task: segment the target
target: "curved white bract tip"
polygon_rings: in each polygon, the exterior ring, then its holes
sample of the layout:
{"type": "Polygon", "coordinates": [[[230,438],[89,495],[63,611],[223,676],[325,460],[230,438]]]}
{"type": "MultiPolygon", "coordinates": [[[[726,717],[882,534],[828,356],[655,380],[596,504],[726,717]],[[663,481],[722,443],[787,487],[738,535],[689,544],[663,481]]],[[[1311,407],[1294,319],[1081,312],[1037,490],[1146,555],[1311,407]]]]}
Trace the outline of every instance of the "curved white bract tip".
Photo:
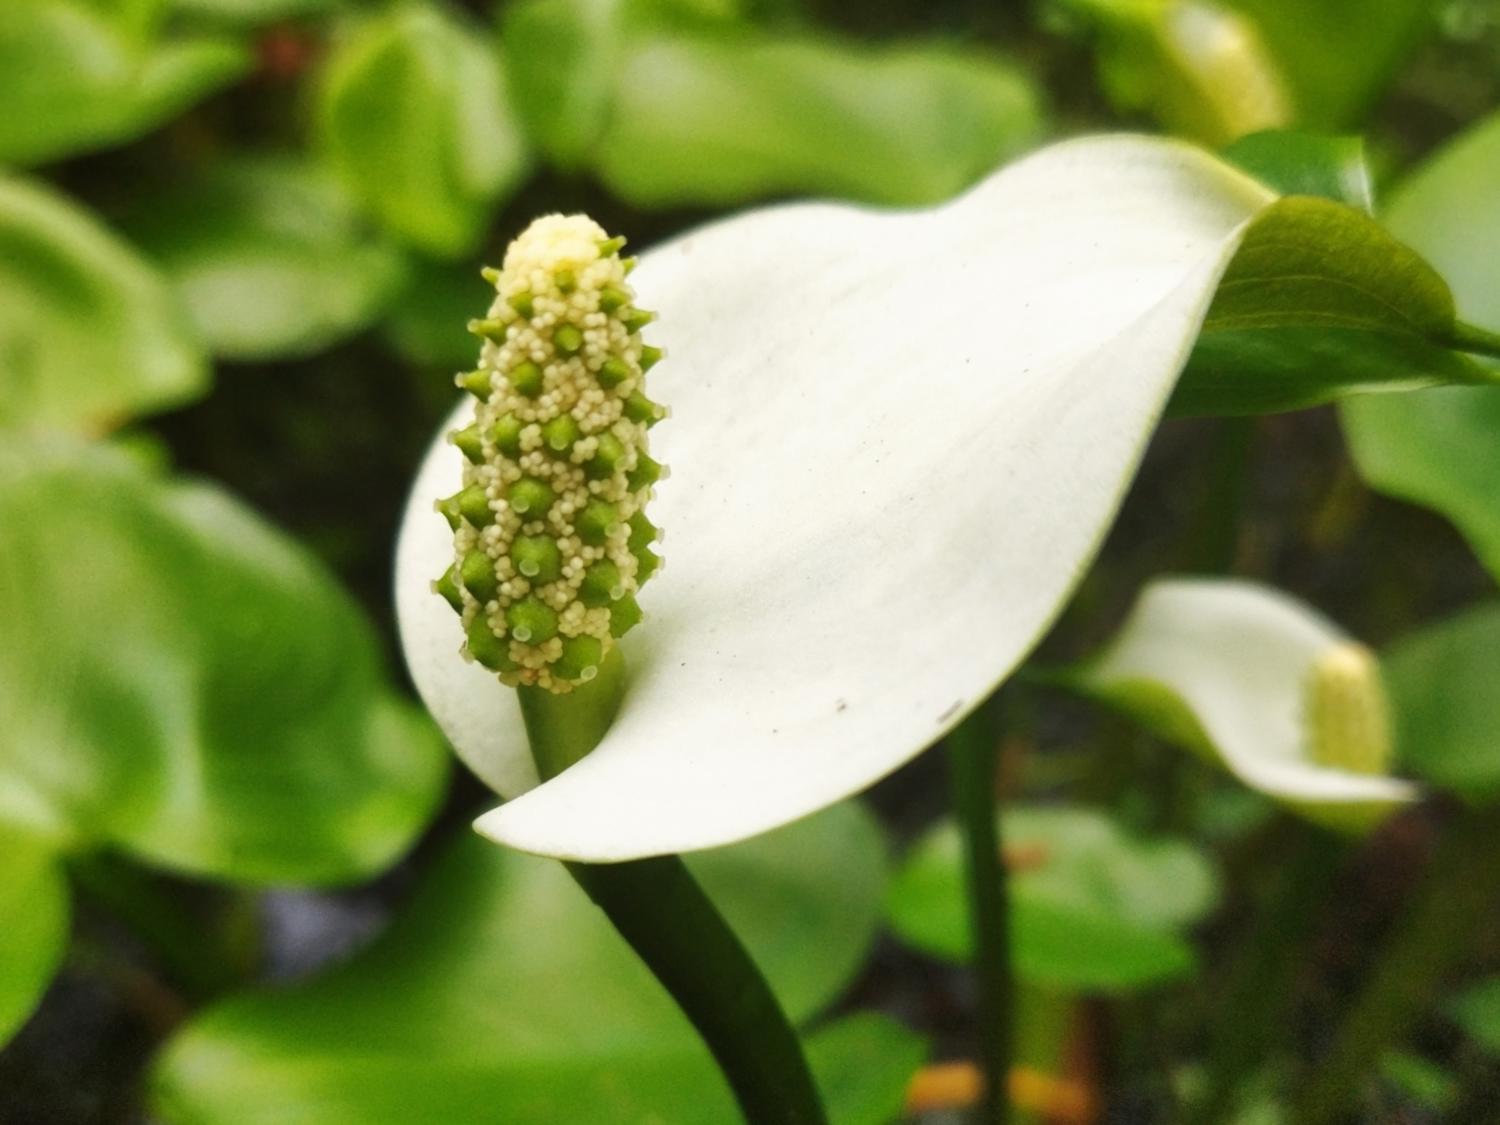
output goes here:
{"type": "MultiPolygon", "coordinates": [[[[1365,831],[1420,792],[1413,783],[1357,769],[1336,769],[1319,762],[1319,738],[1308,693],[1351,652],[1351,642],[1340,630],[1304,605],[1267,587],[1246,581],[1173,578],[1151,583],[1111,645],[1078,673],[1078,686],[1136,715],[1222,765],[1246,785],[1323,824],[1346,831],[1365,831]]],[[[1351,764],[1362,755],[1349,753],[1351,764]]]]}
{"type": "Polygon", "coordinates": [[[652,511],[668,534],[667,568],[641,599],[648,621],[624,643],[632,676],[622,712],[601,745],[581,763],[537,789],[513,694],[457,655],[462,638],[449,608],[427,588],[448,563],[449,531],[430,503],[457,487],[460,455],[438,433],[412,496],[398,553],[398,609],[406,655],[421,693],[465,761],[512,801],[477,822],[487,836],[527,851],[599,863],[721,845],[782,825],[866,787],[937,740],[1014,668],[1054,617],[1111,520],[1245,222],[1271,199],[1265,190],[1204,153],[1172,142],[1117,136],[1059,144],[1000,172],[958,200],[932,211],[885,213],[838,205],[784,205],[710,225],[648,253],[632,278],[643,303],[660,311],[659,336],[671,358],[653,373],[654,395],[673,409],[654,440],[673,470],[652,511]]]}

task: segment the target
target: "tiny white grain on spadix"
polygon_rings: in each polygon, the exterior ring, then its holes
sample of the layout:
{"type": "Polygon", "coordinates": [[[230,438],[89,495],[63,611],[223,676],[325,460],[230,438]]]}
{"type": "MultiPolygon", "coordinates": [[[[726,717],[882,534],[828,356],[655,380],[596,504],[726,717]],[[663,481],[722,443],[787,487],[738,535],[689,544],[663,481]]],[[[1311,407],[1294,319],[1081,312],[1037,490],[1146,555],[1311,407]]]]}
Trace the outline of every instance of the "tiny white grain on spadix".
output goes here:
{"type": "Polygon", "coordinates": [[[529,852],[600,863],[723,845],[799,818],[864,788],[932,744],[978,704],[1024,657],[1060,609],[1111,521],[1245,223],[1272,199],[1263,188],[1205,153],[1174,142],[1122,135],[1057,144],[999,172],[947,206],[888,213],[830,203],[776,206],[712,224],[647,252],[631,279],[669,357],[652,374],[652,395],[673,411],[652,439],[673,474],[651,507],[666,533],[665,569],[640,599],[648,619],[622,643],[631,675],[623,708],[602,743],[582,762],[538,787],[514,692],[460,657],[461,627],[429,584],[451,561],[451,533],[431,504],[459,486],[462,456],[443,437],[473,410],[466,402],[438,434],[416,481],[398,547],[397,596],[403,646],[420,693],[464,760],[509,801],[477,822],[484,835],[529,852]]]}

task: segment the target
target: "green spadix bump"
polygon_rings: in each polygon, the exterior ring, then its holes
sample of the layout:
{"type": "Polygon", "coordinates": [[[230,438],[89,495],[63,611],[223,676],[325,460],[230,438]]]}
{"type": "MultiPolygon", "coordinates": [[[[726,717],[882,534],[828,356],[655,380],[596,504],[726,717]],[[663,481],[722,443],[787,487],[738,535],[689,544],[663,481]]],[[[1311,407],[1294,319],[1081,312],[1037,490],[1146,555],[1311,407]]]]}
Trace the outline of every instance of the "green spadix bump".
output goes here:
{"type": "Polygon", "coordinates": [[[626,245],[627,239],[623,236],[613,236],[599,242],[599,257],[604,258],[615,254],[626,245]]]}
{"type": "Polygon", "coordinates": [[[657,540],[659,534],[658,530],[643,511],[639,511],[627,521],[630,531],[628,543],[629,549],[635,554],[657,540]]]}
{"type": "Polygon", "coordinates": [[[480,270],[481,277],[487,282],[493,286],[497,286],[501,277],[501,273],[496,267],[484,266],[480,270]]]}
{"type": "Polygon", "coordinates": [[[477,423],[460,430],[454,431],[451,436],[452,443],[459,449],[470,463],[477,464],[483,459],[483,444],[477,423]]]}
{"type": "Polygon", "coordinates": [[[631,298],[629,293],[624,289],[613,286],[608,286],[601,290],[599,300],[599,308],[606,313],[612,313],[628,305],[631,298]]]}
{"type": "Polygon", "coordinates": [[[452,529],[457,530],[462,522],[462,515],[459,505],[460,492],[436,502],[435,509],[442,514],[452,529]]]}
{"type": "Polygon", "coordinates": [[[534,584],[542,585],[556,581],[561,574],[561,555],[557,543],[547,536],[520,536],[512,544],[510,558],[518,573],[534,584]]]}
{"type": "Polygon", "coordinates": [[[621,321],[629,333],[634,334],[638,333],[655,319],[655,314],[646,310],[636,309],[631,309],[622,314],[621,321]]]}
{"type": "Polygon", "coordinates": [[[552,666],[553,673],[570,680],[586,681],[592,678],[603,658],[603,644],[599,639],[590,635],[581,635],[565,639],[562,654],[552,666]]]}
{"type": "Polygon", "coordinates": [[[665,409],[645,396],[640,390],[635,390],[624,400],[623,411],[626,417],[649,428],[665,416],[665,409]]]}
{"type": "Polygon", "coordinates": [[[457,565],[455,562],[433,585],[434,592],[440,595],[448,602],[455,612],[462,613],[464,605],[457,579],[457,565]]]}
{"type": "Polygon", "coordinates": [[[587,606],[594,608],[605,606],[623,597],[626,592],[620,569],[612,562],[605,559],[589,565],[579,589],[579,599],[587,606]]]}
{"type": "Polygon", "coordinates": [[[528,519],[539,519],[545,516],[555,499],[554,491],[548,484],[535,478],[524,478],[511,485],[507,495],[507,499],[513,511],[528,519]]]}
{"type": "Polygon", "coordinates": [[[486,527],[494,522],[495,514],[489,504],[489,498],[483,486],[476,484],[463,489],[458,495],[458,505],[463,518],[476,528],[486,527]]]}
{"type": "Polygon", "coordinates": [[[511,368],[506,374],[507,379],[517,392],[530,398],[534,398],[540,394],[543,388],[544,378],[542,370],[535,362],[524,361],[511,368]]]}
{"type": "Polygon", "coordinates": [[[643,451],[638,454],[636,465],[627,475],[627,484],[631,491],[635,492],[651,486],[661,479],[663,475],[663,466],[648,454],[643,451]]]}
{"type": "Polygon", "coordinates": [[[622,360],[616,357],[611,357],[602,364],[597,374],[598,383],[606,390],[612,390],[619,386],[631,377],[631,371],[628,365],[622,360]]]}
{"type": "Polygon", "coordinates": [[[494,318],[472,319],[467,326],[470,333],[477,335],[496,343],[503,343],[506,337],[509,325],[504,321],[494,318]]]}
{"type": "Polygon", "coordinates": [[[483,613],[475,615],[466,630],[466,639],[470,655],[480,664],[491,671],[500,672],[513,671],[520,666],[510,657],[508,641],[496,636],[491,630],[483,613]]]}
{"type": "Polygon", "coordinates": [[[638,585],[644,585],[657,571],[661,565],[661,558],[647,548],[632,551],[637,561],[637,568],[636,580],[638,585]]]}
{"type": "Polygon", "coordinates": [[[583,334],[577,327],[571,324],[561,324],[555,330],[553,336],[553,343],[559,353],[565,356],[572,356],[577,354],[583,345],[583,334]]]}
{"type": "Polygon", "coordinates": [[[509,298],[508,302],[512,309],[522,318],[529,319],[534,313],[534,299],[531,293],[522,291],[509,298]]]}
{"type": "Polygon", "coordinates": [[[639,264],[638,258],[634,257],[621,258],[621,264],[625,275],[628,276],[639,264]]]}
{"type": "Polygon", "coordinates": [[[610,634],[617,639],[624,636],[629,630],[639,624],[643,617],[641,609],[635,597],[629,594],[614,602],[610,609],[610,634]]]}
{"type": "Polygon", "coordinates": [[[578,439],[581,432],[577,421],[570,415],[560,415],[544,424],[541,428],[542,438],[548,449],[556,454],[567,454],[578,439]]]}
{"type": "Polygon", "coordinates": [[[614,504],[600,500],[591,500],[577,516],[575,522],[575,529],[582,542],[590,546],[601,546],[608,540],[611,531],[620,524],[619,510],[614,504]]]}
{"type": "Polygon", "coordinates": [[[507,413],[497,420],[490,430],[490,436],[499,453],[513,459],[519,457],[522,431],[525,424],[515,413],[507,413]]]}
{"type": "Polygon", "coordinates": [[[640,359],[640,366],[643,373],[650,370],[663,359],[665,354],[663,349],[649,345],[642,345],[640,359]]]}
{"type": "Polygon", "coordinates": [[[537,598],[532,596],[512,604],[505,612],[507,625],[514,639],[523,643],[534,645],[542,644],[556,636],[558,625],[557,612],[537,598]]]}
{"type": "Polygon", "coordinates": [[[554,283],[559,291],[565,295],[573,293],[577,288],[577,275],[571,268],[563,268],[556,271],[553,276],[554,283]]]}
{"type": "Polygon", "coordinates": [[[584,467],[586,477],[591,480],[601,480],[612,476],[625,459],[627,451],[623,443],[610,432],[599,435],[597,449],[594,456],[584,467]]]}
{"type": "Polygon", "coordinates": [[[493,599],[498,589],[498,581],[490,558],[482,550],[470,550],[459,563],[459,577],[465,589],[481,603],[487,603],[493,599]]]}
{"type": "Polygon", "coordinates": [[[479,369],[474,371],[462,374],[457,379],[458,385],[482,401],[487,401],[490,397],[493,390],[489,372],[483,369],[479,369]]]}

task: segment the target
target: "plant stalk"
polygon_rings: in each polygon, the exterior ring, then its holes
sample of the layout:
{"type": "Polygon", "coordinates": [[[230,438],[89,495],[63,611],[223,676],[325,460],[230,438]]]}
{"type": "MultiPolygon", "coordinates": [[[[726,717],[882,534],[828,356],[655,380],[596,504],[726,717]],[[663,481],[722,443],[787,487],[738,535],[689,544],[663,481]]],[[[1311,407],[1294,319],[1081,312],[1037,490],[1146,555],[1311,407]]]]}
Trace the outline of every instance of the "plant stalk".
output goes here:
{"type": "Polygon", "coordinates": [[[1458,813],[1442,840],[1414,900],[1387,940],[1373,975],[1345,1017],[1328,1056],[1319,1062],[1295,1099],[1289,1120],[1295,1125],[1332,1125],[1355,1117],[1360,1093],[1388,1049],[1399,1046],[1434,998],[1446,978],[1473,949],[1481,924],[1494,913],[1500,892],[1500,868],[1493,856],[1494,841],[1500,833],[1499,807],[1465,809],[1458,813]]]}
{"type": "Polygon", "coordinates": [[[1500,358],[1500,335],[1461,321],[1456,321],[1453,328],[1444,342],[1453,349],[1471,354],[1500,358]]]}
{"type": "Polygon", "coordinates": [[[1013,970],[1005,868],[1002,858],[996,799],[996,746],[980,709],[963,721],[947,738],[953,800],[964,840],[967,890],[975,972],[979,985],[980,1063],[986,1079],[981,1109],[985,1125],[1004,1125],[1010,1118],[1008,1083],[1014,1048],[1015,975],[1013,970]]]}
{"type": "MultiPolygon", "coordinates": [[[[748,1125],[825,1125],[826,1117],[798,1037],[770,987],[736,935],[676,855],[612,864],[565,863],[567,870],[661,982],[703,1038],[727,1080],[748,1125]]],[[[519,698],[537,769],[543,780],[554,777],[589,753],[599,743],[618,710],[624,683],[624,663],[616,647],[606,659],[598,677],[565,696],[522,686],[519,698]]]]}

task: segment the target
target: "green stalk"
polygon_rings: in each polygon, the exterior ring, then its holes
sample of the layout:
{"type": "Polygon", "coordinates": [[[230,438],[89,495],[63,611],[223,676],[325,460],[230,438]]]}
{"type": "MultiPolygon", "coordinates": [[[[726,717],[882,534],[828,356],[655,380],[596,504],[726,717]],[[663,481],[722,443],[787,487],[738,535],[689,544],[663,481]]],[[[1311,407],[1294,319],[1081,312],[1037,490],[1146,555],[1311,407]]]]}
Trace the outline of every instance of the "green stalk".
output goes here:
{"type": "Polygon", "coordinates": [[[1456,321],[1453,328],[1444,342],[1451,348],[1468,353],[1490,357],[1500,358],[1500,335],[1461,321],[1456,321]]]}
{"type": "Polygon", "coordinates": [[[1001,857],[996,796],[996,749],[994,739],[987,733],[982,709],[969,716],[947,738],[954,806],[963,833],[974,969],[978,980],[981,1066],[986,1080],[982,1111],[985,1123],[1003,1125],[1009,1120],[1008,1082],[1014,1046],[1015,979],[1012,962],[1005,868],[1001,857]]]}
{"type": "Polygon", "coordinates": [[[1247,1083],[1265,1063],[1284,1036],[1285,1020],[1293,1002],[1297,977],[1305,960],[1309,938],[1330,883],[1348,851],[1341,840],[1308,825],[1293,825],[1298,835],[1292,842],[1291,854],[1277,862],[1277,878],[1259,903],[1248,937],[1243,941],[1227,987],[1217,1009],[1227,1017],[1214,1020],[1210,1029],[1206,1087],[1187,1120],[1192,1125],[1215,1125],[1231,1119],[1247,1083]]]}
{"type": "Polygon", "coordinates": [[[1294,1102],[1290,1120],[1294,1125],[1334,1125],[1356,1115],[1360,1093],[1388,1050],[1401,1044],[1449,975],[1472,950],[1483,922],[1493,914],[1500,891],[1500,866],[1493,857],[1494,842],[1500,832],[1500,807],[1464,809],[1449,827],[1413,901],[1387,941],[1372,977],[1345,1017],[1328,1056],[1319,1062],[1294,1102]]]}
{"type": "MultiPolygon", "coordinates": [[[[824,1125],[826,1118],[797,1035],[771,989],[742,944],[677,855],[613,864],[566,863],[568,871],[656,976],[701,1035],[727,1079],[748,1125],[824,1125]]],[[[598,677],[565,696],[527,687],[519,688],[522,711],[539,775],[546,781],[582,758],[598,744],[618,710],[624,683],[624,662],[617,647],[605,661],[598,677]]]]}

